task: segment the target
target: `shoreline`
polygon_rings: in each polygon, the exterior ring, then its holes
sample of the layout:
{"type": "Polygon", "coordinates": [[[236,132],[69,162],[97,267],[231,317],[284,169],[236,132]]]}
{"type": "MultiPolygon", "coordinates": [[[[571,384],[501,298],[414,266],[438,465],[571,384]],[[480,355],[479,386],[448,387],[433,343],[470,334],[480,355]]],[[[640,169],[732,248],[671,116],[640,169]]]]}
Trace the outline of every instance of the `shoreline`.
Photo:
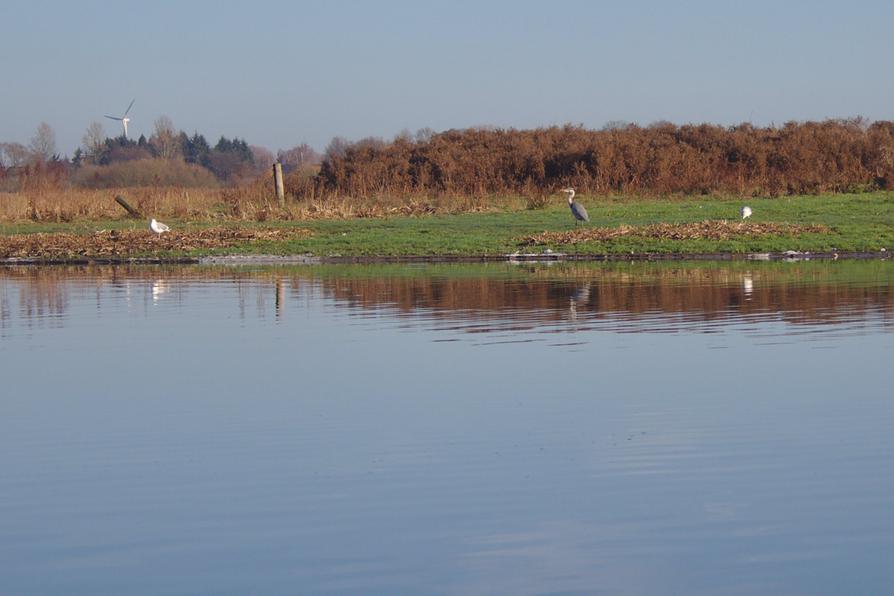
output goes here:
{"type": "Polygon", "coordinates": [[[173,231],[158,237],[129,219],[62,222],[22,222],[0,227],[0,264],[205,264],[442,263],[593,261],[696,261],[888,258],[885,250],[894,251],[894,191],[872,193],[747,199],[755,215],[747,220],[731,219],[743,201],[700,196],[678,201],[651,199],[601,201],[592,206],[590,225],[579,226],[570,221],[567,205],[549,205],[539,209],[513,209],[433,215],[250,221],[167,220],[173,231]]]}
{"type": "Polygon", "coordinates": [[[270,255],[266,254],[190,257],[115,257],[47,258],[10,258],[0,259],[0,266],[8,267],[15,266],[126,265],[210,265],[233,266],[306,265],[339,264],[403,264],[426,263],[531,263],[580,262],[669,261],[763,261],[852,260],[890,260],[891,254],[885,251],[871,252],[808,252],[787,251],[783,252],[741,253],[638,253],[628,254],[514,253],[499,255],[429,255],[377,256],[335,256],[321,257],[310,255],[270,255]]]}

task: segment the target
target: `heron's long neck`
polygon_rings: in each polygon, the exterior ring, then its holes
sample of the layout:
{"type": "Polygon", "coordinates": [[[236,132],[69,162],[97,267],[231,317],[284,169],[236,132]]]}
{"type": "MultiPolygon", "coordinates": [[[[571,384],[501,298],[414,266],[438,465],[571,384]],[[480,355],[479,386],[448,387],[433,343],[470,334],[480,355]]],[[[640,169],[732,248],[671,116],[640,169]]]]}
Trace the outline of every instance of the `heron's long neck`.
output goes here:
{"type": "Polygon", "coordinates": [[[570,204],[572,202],[575,195],[575,191],[574,190],[570,190],[569,192],[569,196],[568,198],[570,204]]]}

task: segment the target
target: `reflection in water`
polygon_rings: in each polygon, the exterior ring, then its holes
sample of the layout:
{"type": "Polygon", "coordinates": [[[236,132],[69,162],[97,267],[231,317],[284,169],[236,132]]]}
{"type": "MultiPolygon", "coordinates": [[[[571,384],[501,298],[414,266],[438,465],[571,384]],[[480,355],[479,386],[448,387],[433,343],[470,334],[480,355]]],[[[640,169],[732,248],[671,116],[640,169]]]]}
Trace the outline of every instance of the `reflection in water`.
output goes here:
{"type": "Polygon", "coordinates": [[[577,309],[578,303],[585,307],[586,307],[589,301],[590,289],[589,284],[585,284],[574,291],[574,293],[569,298],[569,318],[573,321],[577,321],[577,309]]]}
{"type": "Polygon", "coordinates": [[[125,267],[8,268],[0,270],[4,290],[0,297],[0,318],[5,326],[14,314],[10,301],[17,300],[17,313],[24,321],[61,326],[72,295],[92,291],[100,311],[104,301],[117,301],[115,290],[123,289],[129,298],[144,279],[148,279],[153,305],[177,287],[182,300],[214,281],[235,286],[238,298],[234,307],[240,318],[247,317],[246,302],[254,301],[256,318],[266,319],[270,302],[277,321],[309,295],[325,297],[360,314],[388,309],[470,332],[531,329],[542,325],[546,331],[562,331],[564,321],[576,324],[570,330],[593,328],[625,332],[686,327],[690,331],[710,331],[725,322],[783,321],[795,325],[852,324],[890,325],[894,302],[891,282],[894,268],[889,262],[832,263],[740,264],[689,266],[635,263],[621,265],[593,264],[518,266],[487,265],[456,267],[435,266],[385,267],[309,267],[249,270],[223,268],[125,267]],[[14,286],[16,298],[9,296],[14,286]]]}
{"type": "Polygon", "coordinates": [[[894,266],[888,262],[678,264],[674,263],[270,268],[94,267],[0,269],[0,471],[0,594],[588,593],[779,594],[887,593],[893,580],[886,554],[894,550],[894,403],[890,392],[894,266]]]}
{"type": "Polygon", "coordinates": [[[753,279],[750,273],[743,274],[742,281],[743,294],[746,301],[750,301],[752,297],[753,291],[753,279]]]}
{"type": "Polygon", "coordinates": [[[153,303],[157,303],[160,298],[165,294],[169,292],[170,288],[169,282],[164,279],[157,279],[152,282],[151,292],[153,303]]]}

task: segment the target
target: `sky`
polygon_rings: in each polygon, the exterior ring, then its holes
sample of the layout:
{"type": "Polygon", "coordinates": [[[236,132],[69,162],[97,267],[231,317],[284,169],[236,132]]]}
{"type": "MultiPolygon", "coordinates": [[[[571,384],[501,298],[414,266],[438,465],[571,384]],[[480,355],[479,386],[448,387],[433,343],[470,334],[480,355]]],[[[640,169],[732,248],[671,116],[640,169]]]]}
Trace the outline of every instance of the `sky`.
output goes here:
{"type": "Polygon", "coordinates": [[[178,129],[202,133],[213,143],[223,134],[274,150],[306,143],[323,150],[333,136],[391,138],[404,130],[461,128],[479,126],[526,128],[573,123],[596,129],[611,121],[733,124],[748,121],[758,125],[861,115],[872,120],[894,119],[894,80],[889,62],[894,55],[894,3],[879,0],[825,1],[572,1],[367,1],[169,2],[0,0],[0,142],[28,143],[42,120],[54,127],[59,152],[71,155],[91,122],[100,120],[110,137],[121,133],[120,124],[102,116],[121,113],[134,98],[130,136],[150,135],[157,117],[168,115],[178,129]]]}

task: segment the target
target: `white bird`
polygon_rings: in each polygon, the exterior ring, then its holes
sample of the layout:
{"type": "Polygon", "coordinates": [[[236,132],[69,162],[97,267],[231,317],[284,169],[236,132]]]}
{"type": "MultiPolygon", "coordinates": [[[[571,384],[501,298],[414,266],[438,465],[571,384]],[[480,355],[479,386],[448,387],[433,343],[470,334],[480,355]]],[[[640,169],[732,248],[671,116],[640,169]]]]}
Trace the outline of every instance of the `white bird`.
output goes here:
{"type": "Polygon", "coordinates": [[[752,211],[751,207],[747,206],[743,206],[740,210],[741,217],[743,220],[751,216],[752,215],[752,211]]]}
{"type": "Polygon", "coordinates": [[[155,233],[160,235],[165,232],[170,232],[170,228],[165,224],[157,221],[153,218],[150,222],[149,227],[151,231],[155,233]]]}

